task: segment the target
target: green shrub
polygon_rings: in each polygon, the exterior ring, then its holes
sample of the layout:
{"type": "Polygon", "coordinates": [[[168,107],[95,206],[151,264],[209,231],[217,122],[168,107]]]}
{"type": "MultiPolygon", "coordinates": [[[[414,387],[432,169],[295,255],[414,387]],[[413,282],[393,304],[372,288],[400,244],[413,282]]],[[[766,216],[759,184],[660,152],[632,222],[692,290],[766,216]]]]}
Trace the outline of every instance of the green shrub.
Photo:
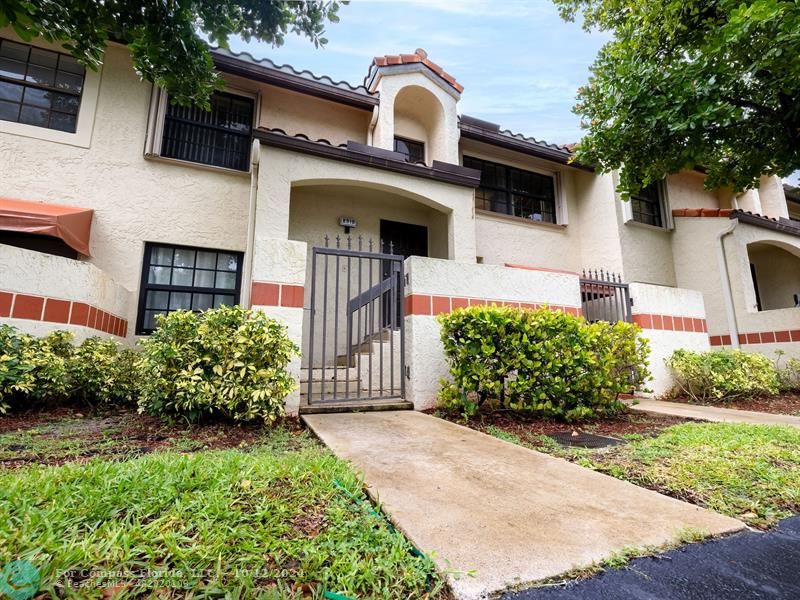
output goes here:
{"type": "Polygon", "coordinates": [[[74,349],[68,364],[68,371],[74,395],[79,396],[87,403],[120,404],[130,404],[135,402],[138,395],[139,382],[136,365],[137,353],[130,349],[121,348],[115,340],[96,337],[90,337],[74,349]]]}
{"type": "Polygon", "coordinates": [[[32,402],[63,400],[71,390],[70,382],[67,370],[67,363],[72,351],[72,334],[65,331],[56,331],[44,337],[38,337],[19,332],[13,327],[6,325],[0,325],[0,410],[6,412],[10,401],[20,399],[32,402]]]}
{"type": "Polygon", "coordinates": [[[38,404],[50,404],[79,398],[88,403],[131,403],[134,399],[138,389],[137,371],[135,363],[137,354],[130,349],[121,349],[116,341],[90,337],[77,347],[72,344],[74,337],[71,332],[59,330],[42,337],[19,332],[16,328],[6,325],[0,325],[0,412],[5,412],[11,404],[30,406],[38,404]]]}
{"type": "Polygon", "coordinates": [[[781,350],[776,350],[777,357],[775,364],[778,371],[779,385],[780,391],[791,392],[796,392],[800,390],[800,361],[796,358],[790,358],[785,362],[785,366],[780,364],[785,352],[781,350]]]}
{"type": "Polygon", "coordinates": [[[459,407],[468,416],[488,401],[493,400],[510,409],[570,420],[613,414],[621,408],[618,395],[642,386],[649,377],[647,367],[648,345],[637,326],[629,323],[587,323],[584,318],[546,309],[532,310],[503,307],[476,306],[440,315],[441,335],[454,383],[444,385],[439,400],[447,408],[459,407]]]}
{"type": "Polygon", "coordinates": [[[678,391],[699,402],[719,402],[776,394],[779,390],[779,380],[777,368],[773,362],[764,355],[733,349],[724,349],[700,353],[686,350],[676,350],[666,362],[675,375],[678,391]]]}
{"type": "Polygon", "coordinates": [[[288,362],[300,351],[288,337],[285,327],[258,311],[249,311],[239,307],[222,307],[197,314],[186,311],[174,312],[160,319],[158,327],[149,338],[141,342],[142,354],[140,365],[142,388],[139,403],[140,411],[157,415],[181,417],[193,422],[215,414],[242,421],[260,420],[271,422],[284,414],[284,399],[296,386],[287,369],[288,362]]]}

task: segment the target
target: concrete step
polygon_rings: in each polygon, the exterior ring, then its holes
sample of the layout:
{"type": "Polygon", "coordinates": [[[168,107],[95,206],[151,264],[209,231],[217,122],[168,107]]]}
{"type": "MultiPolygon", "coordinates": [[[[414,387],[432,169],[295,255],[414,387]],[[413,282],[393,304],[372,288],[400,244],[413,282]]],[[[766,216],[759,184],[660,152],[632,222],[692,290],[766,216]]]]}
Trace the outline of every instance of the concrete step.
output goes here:
{"type": "MultiPolygon", "coordinates": [[[[334,377],[338,380],[344,381],[348,377],[352,381],[358,378],[357,369],[353,367],[349,368],[343,365],[335,366],[325,366],[324,373],[324,379],[327,381],[332,381],[334,377]]],[[[312,381],[319,381],[323,380],[323,368],[313,368],[310,373],[312,381]]],[[[306,383],[309,379],[309,368],[301,368],[300,381],[306,383]]]]}
{"type": "MultiPolygon", "coordinates": [[[[326,381],[316,380],[312,382],[313,392],[315,395],[321,393],[324,389],[325,395],[332,395],[335,390],[339,395],[343,395],[348,389],[350,394],[355,394],[356,390],[361,388],[362,390],[366,388],[366,383],[362,384],[358,379],[350,379],[348,383],[344,378],[335,382],[328,380],[326,381]]],[[[308,381],[300,381],[300,391],[302,395],[307,394],[308,388],[308,381]]]]}
{"type": "Polygon", "coordinates": [[[413,403],[398,399],[390,399],[388,400],[357,400],[334,402],[328,402],[316,404],[308,404],[301,401],[299,409],[300,414],[319,414],[351,412],[391,411],[398,410],[413,410],[413,403]]]}

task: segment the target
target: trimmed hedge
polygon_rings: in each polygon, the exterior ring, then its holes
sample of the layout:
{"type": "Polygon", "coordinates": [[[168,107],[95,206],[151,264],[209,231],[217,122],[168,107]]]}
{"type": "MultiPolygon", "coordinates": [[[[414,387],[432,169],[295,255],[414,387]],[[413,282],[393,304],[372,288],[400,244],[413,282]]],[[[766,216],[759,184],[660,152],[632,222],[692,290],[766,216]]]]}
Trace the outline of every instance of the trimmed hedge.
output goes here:
{"type": "Polygon", "coordinates": [[[506,408],[569,421],[612,414],[622,407],[617,395],[642,387],[649,378],[648,364],[649,346],[647,340],[641,337],[639,327],[629,323],[589,323],[581,317],[547,309],[529,310],[510,307],[475,306],[440,315],[441,335],[453,382],[444,382],[439,398],[444,407],[459,408],[469,417],[486,402],[493,401],[506,408]]]}
{"type": "Polygon", "coordinates": [[[699,402],[721,402],[777,394],[781,386],[778,369],[773,361],[761,354],[749,353],[736,349],[723,349],[699,353],[682,349],[674,352],[666,362],[674,374],[677,384],[674,393],[683,393],[693,400],[699,402]]]}
{"type": "Polygon", "coordinates": [[[270,423],[284,415],[284,399],[296,386],[287,369],[290,360],[299,353],[299,348],[289,339],[285,327],[260,311],[251,311],[238,307],[223,307],[196,314],[189,311],[178,311],[159,318],[159,326],[148,338],[141,341],[142,354],[140,362],[141,390],[139,410],[159,416],[178,417],[194,422],[216,415],[239,421],[263,420],[270,423]]]}

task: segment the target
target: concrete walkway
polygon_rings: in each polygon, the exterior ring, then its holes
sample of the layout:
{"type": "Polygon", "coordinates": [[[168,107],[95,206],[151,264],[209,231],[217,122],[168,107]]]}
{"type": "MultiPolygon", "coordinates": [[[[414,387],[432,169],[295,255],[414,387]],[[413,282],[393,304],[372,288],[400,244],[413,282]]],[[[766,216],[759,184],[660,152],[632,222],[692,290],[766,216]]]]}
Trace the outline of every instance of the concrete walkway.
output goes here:
{"type": "Polygon", "coordinates": [[[447,573],[456,596],[463,599],[482,598],[491,593],[551,577],[603,559],[628,546],[663,545],[675,540],[680,531],[690,528],[718,535],[744,528],[740,522],[569,463],[415,411],[304,415],[305,422],[337,455],[351,461],[363,473],[371,494],[381,502],[384,510],[417,547],[433,556],[441,571],[447,573]]]}
{"type": "Polygon", "coordinates": [[[800,417],[787,415],[750,411],[738,410],[719,407],[694,405],[641,398],[625,401],[631,409],[645,412],[669,415],[713,422],[742,423],[753,424],[780,425],[786,425],[800,428],[800,417]],[[638,404],[633,403],[638,400],[638,404]]]}

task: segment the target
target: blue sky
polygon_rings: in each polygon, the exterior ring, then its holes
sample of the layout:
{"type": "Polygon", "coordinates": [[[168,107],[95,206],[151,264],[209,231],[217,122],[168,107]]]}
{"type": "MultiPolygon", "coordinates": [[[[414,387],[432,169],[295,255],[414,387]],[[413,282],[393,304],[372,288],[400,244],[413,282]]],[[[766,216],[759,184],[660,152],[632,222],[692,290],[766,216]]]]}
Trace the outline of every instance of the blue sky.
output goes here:
{"type": "Polygon", "coordinates": [[[574,142],[580,137],[579,118],[571,112],[577,88],[588,79],[588,68],[607,36],[599,33],[586,34],[578,24],[562,22],[551,0],[354,0],[340,10],[341,22],[327,26],[328,46],[318,50],[305,38],[289,37],[282,48],[231,39],[231,48],[236,51],[246,50],[258,58],[264,57],[351,83],[361,83],[374,55],[409,53],[420,47],[427,51],[430,59],[439,64],[465,86],[458,112],[498,123],[505,128],[551,142],[562,143],[574,142]]]}

